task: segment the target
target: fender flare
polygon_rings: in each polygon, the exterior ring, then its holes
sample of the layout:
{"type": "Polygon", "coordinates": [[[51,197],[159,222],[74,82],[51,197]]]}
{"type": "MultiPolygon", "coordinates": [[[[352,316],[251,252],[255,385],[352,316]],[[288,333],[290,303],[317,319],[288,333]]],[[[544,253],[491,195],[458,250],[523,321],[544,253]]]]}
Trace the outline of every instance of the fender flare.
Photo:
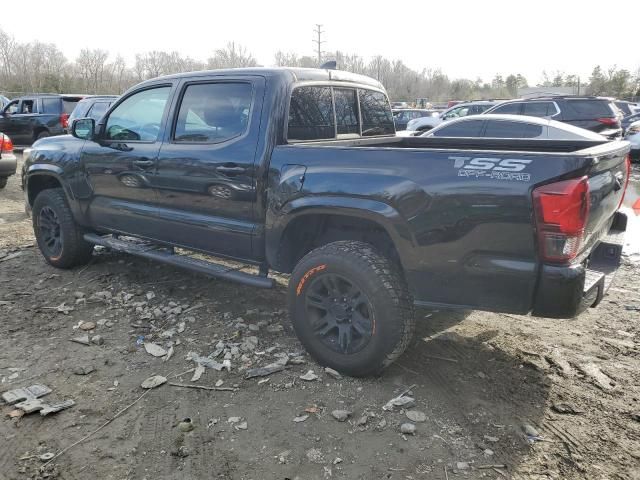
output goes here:
{"type": "Polygon", "coordinates": [[[32,205],[29,200],[29,181],[35,177],[46,176],[55,178],[62,187],[75,220],[79,221],[82,217],[81,211],[73,193],[68,183],[64,179],[64,172],[62,168],[58,166],[49,164],[31,164],[26,170],[24,174],[23,183],[26,207],[30,212],[32,205]]]}
{"type": "Polygon", "coordinates": [[[394,245],[404,267],[409,260],[407,253],[415,243],[409,227],[406,221],[398,211],[390,205],[380,201],[353,197],[331,196],[320,196],[316,197],[302,197],[288,202],[282,209],[275,211],[271,209],[267,211],[265,239],[266,248],[265,255],[269,265],[276,265],[279,248],[287,228],[294,220],[303,216],[324,214],[331,215],[340,215],[368,220],[374,222],[386,231],[394,245]]]}

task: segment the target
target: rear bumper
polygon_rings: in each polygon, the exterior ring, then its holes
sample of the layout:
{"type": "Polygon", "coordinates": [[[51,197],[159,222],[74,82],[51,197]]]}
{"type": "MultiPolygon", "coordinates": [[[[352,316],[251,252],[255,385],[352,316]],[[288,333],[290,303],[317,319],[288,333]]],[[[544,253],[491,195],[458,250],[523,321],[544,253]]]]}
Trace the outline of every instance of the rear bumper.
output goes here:
{"type": "Polygon", "coordinates": [[[609,232],[599,243],[591,253],[586,261],[578,265],[564,266],[543,265],[540,274],[540,279],[536,293],[532,315],[551,318],[573,318],[588,308],[597,306],[608,289],[619,266],[622,251],[624,232],[626,228],[626,216],[620,212],[616,212],[613,224],[609,232]]]}
{"type": "Polygon", "coordinates": [[[17,160],[15,155],[11,154],[2,154],[0,157],[0,177],[7,177],[11,175],[15,174],[17,166],[17,160]]]}

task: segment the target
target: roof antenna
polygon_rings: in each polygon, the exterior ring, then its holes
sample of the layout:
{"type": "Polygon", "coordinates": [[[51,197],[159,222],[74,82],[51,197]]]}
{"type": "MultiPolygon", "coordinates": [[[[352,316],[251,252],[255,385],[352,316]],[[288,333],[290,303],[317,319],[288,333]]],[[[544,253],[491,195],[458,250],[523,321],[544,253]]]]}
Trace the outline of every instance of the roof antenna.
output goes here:
{"type": "Polygon", "coordinates": [[[337,66],[337,64],[336,60],[331,60],[324,63],[320,66],[321,69],[336,70],[337,66]]]}

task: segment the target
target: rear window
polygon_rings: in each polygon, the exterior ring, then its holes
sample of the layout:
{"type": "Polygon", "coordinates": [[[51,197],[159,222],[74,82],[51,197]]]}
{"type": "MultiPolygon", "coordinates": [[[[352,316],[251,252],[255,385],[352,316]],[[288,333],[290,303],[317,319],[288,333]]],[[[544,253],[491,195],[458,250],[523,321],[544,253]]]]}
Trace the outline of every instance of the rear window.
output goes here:
{"type": "Polygon", "coordinates": [[[368,90],[359,90],[360,108],[362,119],[362,136],[369,136],[395,134],[395,128],[393,118],[388,100],[385,94],[376,91],[368,90]]]}
{"type": "Polygon", "coordinates": [[[508,104],[500,105],[489,113],[502,114],[520,114],[521,103],[510,103],[508,104]]]}
{"type": "Polygon", "coordinates": [[[587,99],[582,100],[567,100],[566,105],[563,111],[565,119],[569,118],[574,119],[592,119],[604,117],[614,117],[615,113],[614,108],[609,101],[605,100],[587,99]]]}
{"type": "Polygon", "coordinates": [[[479,137],[481,133],[484,120],[476,119],[478,120],[460,121],[443,127],[433,132],[433,136],[446,137],[479,137]]]}
{"type": "Polygon", "coordinates": [[[105,114],[112,102],[96,102],[89,110],[86,115],[87,116],[97,121],[105,114]]]}
{"type": "Polygon", "coordinates": [[[67,114],[71,114],[75,108],[78,103],[81,99],[68,99],[64,98],[62,99],[63,105],[63,112],[67,114]]]}
{"type": "Polygon", "coordinates": [[[543,117],[552,116],[558,113],[554,103],[552,102],[531,102],[523,104],[523,114],[528,116],[543,117]]]}
{"type": "Polygon", "coordinates": [[[289,112],[288,129],[288,140],[310,140],[331,139],[335,137],[335,129],[332,100],[331,87],[299,87],[295,89],[292,94],[289,112]]]}
{"type": "Polygon", "coordinates": [[[362,89],[333,87],[327,86],[296,87],[292,94],[289,112],[287,139],[291,141],[332,139],[339,135],[360,135],[364,136],[387,135],[395,133],[394,120],[387,97],[384,93],[362,89]]]}
{"type": "Polygon", "coordinates": [[[47,114],[59,114],[61,109],[60,106],[60,98],[41,98],[42,108],[42,113],[47,114]]]}
{"type": "Polygon", "coordinates": [[[345,134],[360,134],[359,127],[359,121],[357,97],[356,90],[352,89],[334,88],[334,96],[337,131],[338,135],[345,134]]]}
{"type": "Polygon", "coordinates": [[[487,123],[484,136],[488,138],[535,138],[541,136],[543,132],[543,126],[521,122],[499,121],[487,121],[487,123]]]}

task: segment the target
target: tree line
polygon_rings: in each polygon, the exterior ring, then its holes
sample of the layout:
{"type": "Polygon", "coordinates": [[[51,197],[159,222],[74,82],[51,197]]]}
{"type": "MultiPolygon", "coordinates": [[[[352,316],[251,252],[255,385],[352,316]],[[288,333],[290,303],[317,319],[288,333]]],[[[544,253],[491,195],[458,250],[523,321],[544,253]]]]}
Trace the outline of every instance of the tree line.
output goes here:
{"type": "MultiPolygon", "coordinates": [[[[41,92],[105,94],[119,94],[140,81],[166,74],[209,69],[259,66],[256,58],[243,46],[233,42],[214,50],[207,60],[195,59],[177,52],[153,51],[136,54],[133,65],[129,65],[120,54],[114,57],[105,49],[83,49],[75,59],[68,59],[55,44],[36,41],[25,43],[18,42],[9,34],[0,29],[0,90],[9,96],[27,92],[41,92]]],[[[410,68],[401,61],[378,56],[368,59],[358,55],[338,51],[325,54],[323,61],[329,59],[336,60],[338,68],[378,79],[386,88],[391,99],[413,101],[418,98],[426,98],[431,101],[512,98],[518,95],[519,90],[528,86],[527,78],[517,72],[504,77],[497,74],[489,83],[479,79],[451,78],[439,69],[425,69],[418,71],[410,68]]],[[[543,72],[543,81],[536,85],[544,87],[581,85],[580,93],[635,98],[640,97],[640,68],[633,74],[627,70],[614,67],[605,70],[600,66],[595,66],[589,79],[580,80],[576,75],[557,72],[551,76],[543,72]]],[[[291,52],[276,51],[272,64],[279,66],[318,67],[318,57],[299,55],[291,52]]]]}

